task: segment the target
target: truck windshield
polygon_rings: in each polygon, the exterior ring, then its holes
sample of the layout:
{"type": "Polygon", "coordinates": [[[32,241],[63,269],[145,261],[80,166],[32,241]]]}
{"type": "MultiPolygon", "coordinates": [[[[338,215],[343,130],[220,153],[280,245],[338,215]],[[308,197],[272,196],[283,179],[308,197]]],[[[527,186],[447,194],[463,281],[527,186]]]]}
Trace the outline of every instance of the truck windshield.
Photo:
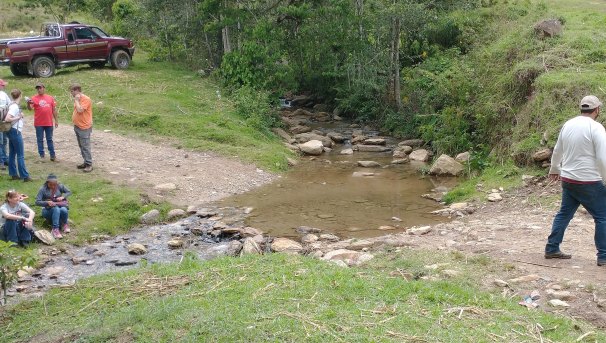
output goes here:
{"type": "Polygon", "coordinates": [[[48,24],[43,24],[42,27],[40,36],[45,37],[60,37],[61,35],[59,25],[55,23],[46,23],[48,24]]]}
{"type": "Polygon", "coordinates": [[[99,36],[105,38],[110,36],[104,32],[104,31],[97,27],[91,27],[89,28],[99,36]]]}

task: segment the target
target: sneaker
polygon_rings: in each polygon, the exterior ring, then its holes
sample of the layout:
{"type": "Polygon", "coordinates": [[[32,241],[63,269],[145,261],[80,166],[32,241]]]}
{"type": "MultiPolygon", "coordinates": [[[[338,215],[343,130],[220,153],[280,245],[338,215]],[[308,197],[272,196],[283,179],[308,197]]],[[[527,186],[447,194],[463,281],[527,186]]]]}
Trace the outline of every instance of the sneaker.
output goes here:
{"type": "Polygon", "coordinates": [[[62,229],[63,233],[69,233],[71,231],[69,225],[70,224],[65,223],[67,224],[64,224],[62,229]]]}
{"type": "Polygon", "coordinates": [[[572,255],[563,253],[564,252],[558,251],[560,252],[550,253],[545,253],[544,257],[546,258],[544,259],[571,259],[572,255]]]}
{"type": "Polygon", "coordinates": [[[28,177],[27,177],[22,180],[25,182],[32,182],[33,181],[32,178],[28,177]]]}
{"type": "Polygon", "coordinates": [[[55,156],[51,156],[50,159],[50,161],[56,161],[56,157],[55,156]]]}
{"type": "Polygon", "coordinates": [[[92,165],[86,165],[86,166],[83,170],[83,172],[87,173],[92,171],[93,169],[92,165]]]}
{"type": "Polygon", "coordinates": [[[77,169],[82,169],[86,168],[87,164],[84,163],[79,165],[78,164],[77,169]]]}
{"type": "Polygon", "coordinates": [[[40,158],[43,159],[45,158],[45,155],[40,155],[40,158]]]}
{"type": "Polygon", "coordinates": [[[597,260],[597,266],[606,266],[606,260],[597,260]]]}
{"type": "Polygon", "coordinates": [[[13,175],[11,176],[11,180],[20,180],[21,178],[19,176],[13,175]]]}
{"type": "Polygon", "coordinates": [[[62,239],[63,237],[58,228],[53,228],[51,232],[54,238],[58,239],[62,239]]]}

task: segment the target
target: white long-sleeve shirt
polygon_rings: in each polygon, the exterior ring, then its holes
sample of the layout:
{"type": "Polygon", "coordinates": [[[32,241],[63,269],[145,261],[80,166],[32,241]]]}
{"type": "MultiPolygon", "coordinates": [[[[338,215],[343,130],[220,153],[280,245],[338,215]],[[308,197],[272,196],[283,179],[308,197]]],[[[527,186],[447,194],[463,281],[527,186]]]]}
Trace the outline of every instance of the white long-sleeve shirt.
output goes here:
{"type": "Polygon", "coordinates": [[[552,154],[550,174],[558,174],[562,177],[578,181],[586,182],[606,180],[606,131],[603,125],[586,116],[581,115],[567,121],[562,128],[552,154]]]}

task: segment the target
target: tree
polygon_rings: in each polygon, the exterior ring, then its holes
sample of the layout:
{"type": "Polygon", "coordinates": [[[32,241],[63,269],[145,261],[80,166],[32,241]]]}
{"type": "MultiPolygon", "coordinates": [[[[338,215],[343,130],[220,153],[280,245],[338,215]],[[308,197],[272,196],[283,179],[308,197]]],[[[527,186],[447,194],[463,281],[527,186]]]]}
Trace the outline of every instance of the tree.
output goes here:
{"type": "Polygon", "coordinates": [[[25,4],[25,7],[35,8],[36,7],[42,7],[48,11],[57,21],[61,23],[65,23],[72,13],[76,12],[76,11],[85,9],[86,5],[85,0],[24,0],[25,4]]]}

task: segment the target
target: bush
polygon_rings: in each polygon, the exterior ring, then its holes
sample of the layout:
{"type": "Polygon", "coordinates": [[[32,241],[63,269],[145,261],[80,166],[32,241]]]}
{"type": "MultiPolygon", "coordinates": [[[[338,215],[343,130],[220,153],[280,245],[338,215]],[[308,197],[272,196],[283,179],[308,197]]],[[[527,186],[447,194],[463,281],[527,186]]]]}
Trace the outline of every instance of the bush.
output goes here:
{"type": "Polygon", "coordinates": [[[21,269],[27,266],[31,267],[36,263],[36,259],[33,250],[21,249],[12,246],[13,242],[8,242],[0,241],[0,285],[2,289],[2,303],[6,305],[6,294],[8,289],[18,278],[17,272],[21,269]]]}
{"type": "Polygon", "coordinates": [[[234,92],[235,109],[238,114],[245,119],[248,125],[262,132],[268,133],[270,128],[276,124],[278,120],[271,94],[267,91],[258,91],[249,86],[243,86],[234,92]]]}

